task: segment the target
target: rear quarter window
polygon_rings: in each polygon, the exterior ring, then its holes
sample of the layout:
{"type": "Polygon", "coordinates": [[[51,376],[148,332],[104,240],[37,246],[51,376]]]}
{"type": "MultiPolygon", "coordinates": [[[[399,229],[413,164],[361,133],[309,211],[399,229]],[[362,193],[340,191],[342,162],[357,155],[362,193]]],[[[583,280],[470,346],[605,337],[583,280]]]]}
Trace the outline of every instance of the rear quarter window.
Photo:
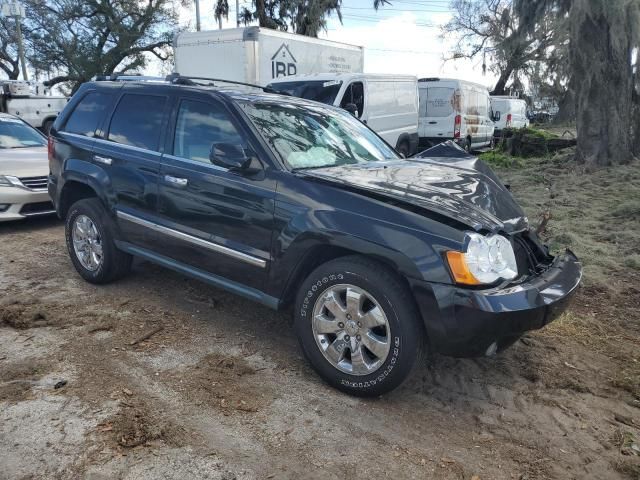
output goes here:
{"type": "Polygon", "coordinates": [[[106,93],[98,92],[89,92],[78,103],[68,118],[62,131],[86,136],[93,137],[98,127],[101,123],[104,117],[105,113],[111,102],[111,95],[106,93]]]}

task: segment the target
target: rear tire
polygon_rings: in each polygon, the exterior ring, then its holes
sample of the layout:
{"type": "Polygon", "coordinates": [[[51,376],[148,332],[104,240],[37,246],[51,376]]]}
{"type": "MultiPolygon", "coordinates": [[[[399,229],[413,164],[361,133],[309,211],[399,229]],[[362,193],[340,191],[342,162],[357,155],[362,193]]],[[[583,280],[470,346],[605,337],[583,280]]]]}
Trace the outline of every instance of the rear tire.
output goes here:
{"type": "Polygon", "coordinates": [[[472,145],[471,138],[467,138],[464,146],[464,150],[468,153],[470,154],[472,150],[472,145]]]}
{"type": "Polygon", "coordinates": [[[412,297],[407,287],[397,275],[383,265],[363,257],[349,256],[330,261],[314,270],[303,283],[298,293],[294,315],[294,326],[300,344],[305,356],[319,375],[328,383],[341,391],[358,396],[378,396],[396,388],[406,380],[421,356],[424,345],[423,328],[412,297]]]}
{"type": "Polygon", "coordinates": [[[65,223],[65,234],[68,251],[73,264],[77,271],[86,281],[96,284],[104,284],[115,280],[127,274],[131,268],[132,256],[117,249],[115,243],[117,227],[98,198],[87,198],[75,202],[68,211],[65,223]]]}

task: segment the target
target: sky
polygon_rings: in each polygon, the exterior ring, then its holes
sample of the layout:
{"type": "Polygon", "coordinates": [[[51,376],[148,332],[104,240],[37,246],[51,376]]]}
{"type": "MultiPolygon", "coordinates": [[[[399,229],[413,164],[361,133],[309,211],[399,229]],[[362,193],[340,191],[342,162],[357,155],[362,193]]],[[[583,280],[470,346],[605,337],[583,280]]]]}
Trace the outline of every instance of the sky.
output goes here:
{"type": "MultiPolygon", "coordinates": [[[[473,60],[461,59],[444,61],[444,56],[450,56],[455,46],[452,41],[441,38],[441,26],[451,18],[450,0],[390,0],[392,5],[386,5],[376,12],[373,7],[373,0],[343,0],[342,9],[343,23],[335,16],[328,18],[328,29],[319,36],[334,41],[364,46],[365,54],[364,70],[368,73],[396,73],[416,75],[420,77],[450,77],[471,80],[490,87],[497,80],[489,71],[483,77],[480,57],[473,60]]],[[[201,30],[210,30],[219,28],[213,14],[214,0],[200,0],[201,30]]],[[[180,17],[180,23],[195,31],[195,7],[182,9],[180,17]]],[[[230,12],[229,19],[223,22],[223,29],[236,27],[235,0],[229,0],[230,12]]],[[[251,0],[239,0],[239,6],[251,7],[251,0]]],[[[151,71],[158,67],[150,66],[151,71]]]]}

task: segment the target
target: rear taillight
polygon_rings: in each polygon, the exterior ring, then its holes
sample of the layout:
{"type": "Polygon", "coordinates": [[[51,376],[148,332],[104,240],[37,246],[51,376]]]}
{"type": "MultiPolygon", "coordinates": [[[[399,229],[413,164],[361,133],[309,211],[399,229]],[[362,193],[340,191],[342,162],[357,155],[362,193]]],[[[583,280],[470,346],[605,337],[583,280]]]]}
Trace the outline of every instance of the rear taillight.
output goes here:
{"type": "Polygon", "coordinates": [[[507,116],[506,123],[506,127],[509,128],[511,127],[512,123],[512,114],[508,114],[507,116]]]}
{"type": "Polygon", "coordinates": [[[461,132],[461,115],[457,115],[455,116],[454,125],[454,138],[460,138],[461,132]]]}
{"type": "Polygon", "coordinates": [[[51,135],[48,138],[48,157],[50,165],[51,163],[54,159],[54,154],[55,152],[54,141],[51,135]]]}

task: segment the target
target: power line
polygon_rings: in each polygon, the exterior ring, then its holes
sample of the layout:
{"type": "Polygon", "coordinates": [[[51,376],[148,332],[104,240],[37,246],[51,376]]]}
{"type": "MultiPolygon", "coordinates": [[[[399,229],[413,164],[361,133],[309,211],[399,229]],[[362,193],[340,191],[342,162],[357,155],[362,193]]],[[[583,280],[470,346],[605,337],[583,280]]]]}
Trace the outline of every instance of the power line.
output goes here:
{"type": "MultiPolygon", "coordinates": [[[[345,18],[365,22],[377,23],[383,20],[388,20],[396,18],[394,17],[378,17],[362,16],[351,14],[347,14],[342,16],[345,18]]],[[[429,28],[439,28],[442,26],[436,24],[421,22],[412,22],[412,24],[420,27],[429,28]]]]}
{"type": "MultiPolygon", "coordinates": [[[[386,11],[414,12],[429,13],[449,13],[453,11],[449,9],[445,10],[432,10],[416,9],[412,9],[398,8],[400,9],[392,8],[385,8],[377,11],[378,13],[382,13],[386,11]]],[[[371,11],[371,8],[363,7],[346,7],[342,6],[340,10],[358,10],[371,11]]]]}

